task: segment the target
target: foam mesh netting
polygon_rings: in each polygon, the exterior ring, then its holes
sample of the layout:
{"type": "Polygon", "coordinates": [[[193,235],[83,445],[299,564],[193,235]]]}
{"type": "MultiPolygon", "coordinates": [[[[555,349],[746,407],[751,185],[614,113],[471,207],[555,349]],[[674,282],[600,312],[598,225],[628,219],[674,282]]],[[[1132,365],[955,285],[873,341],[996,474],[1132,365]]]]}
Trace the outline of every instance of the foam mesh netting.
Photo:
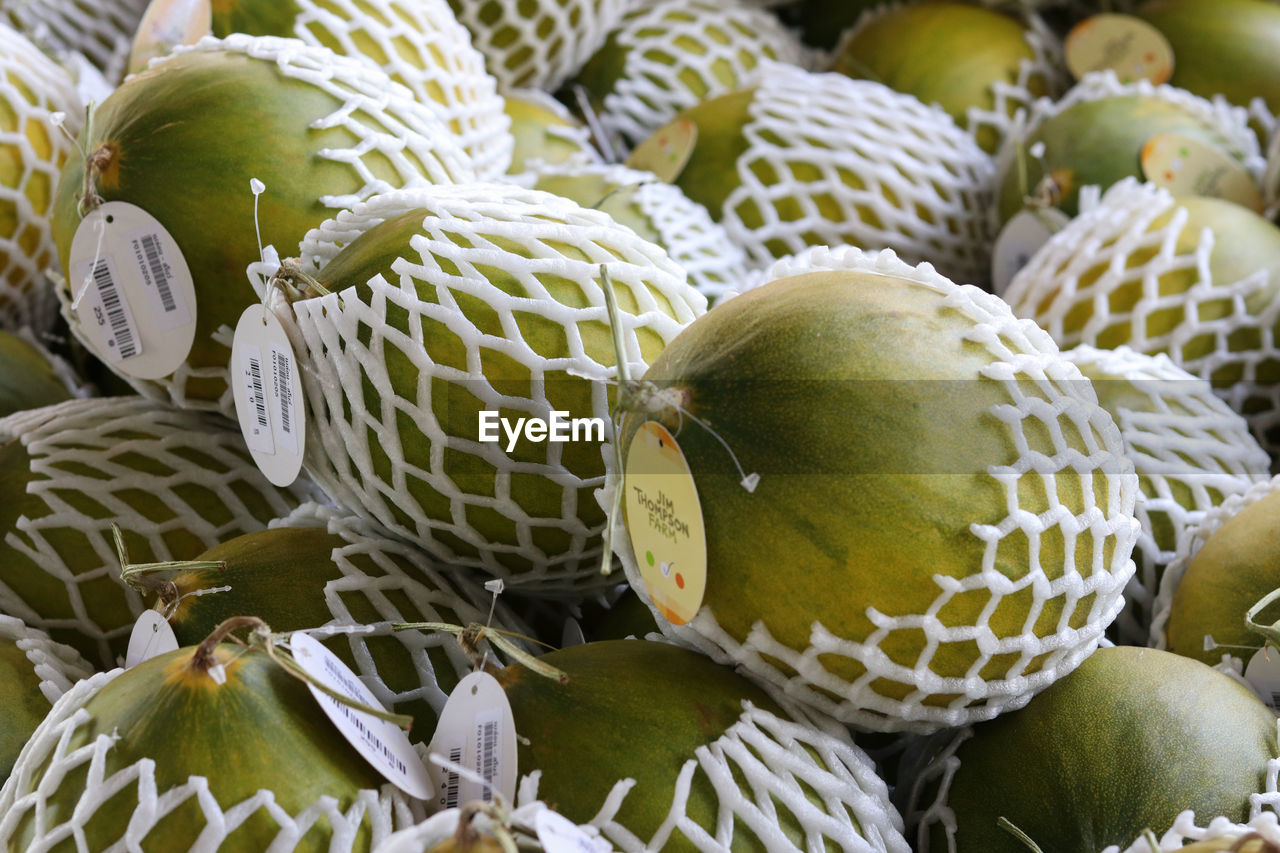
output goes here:
{"type": "MultiPolygon", "coordinates": [[[[891,252],[865,253],[851,247],[819,247],[779,262],[766,273],[766,282],[820,270],[855,270],[909,281],[946,296],[948,307],[973,323],[966,339],[985,348],[991,360],[980,376],[1003,387],[1009,400],[990,412],[1005,427],[1020,455],[1014,464],[989,466],[988,474],[1006,496],[1007,517],[972,523],[968,531],[981,544],[982,558],[964,577],[932,576],[938,593],[925,612],[890,616],[869,605],[864,610],[874,629],[861,639],[838,636],[815,619],[806,648],[793,648],[773,637],[764,618],[756,621],[745,637],[730,635],[706,604],[683,626],[672,625],[649,603],[640,569],[621,518],[616,519],[612,544],[634,589],[647,602],[663,634],[782,689],[790,697],[842,721],[871,730],[924,732],[984,720],[1021,706],[1092,653],[1124,604],[1122,593],[1135,568],[1130,556],[1140,528],[1133,515],[1138,483],[1116,427],[1077,368],[1062,358],[1052,340],[1033,323],[1015,318],[999,298],[970,286],[958,286],[926,265],[908,266],[891,252]],[[931,660],[943,643],[972,643],[976,655],[965,677],[942,676],[931,669],[931,660]],[[947,625],[938,615],[953,598],[977,592],[991,596],[976,624],[947,625]],[[1041,542],[1065,541],[1064,553],[1073,554],[1076,542],[1092,542],[1092,565],[1041,565],[1041,542]],[[893,631],[919,631],[925,639],[914,661],[895,660],[878,647],[893,631]],[[1027,616],[1017,630],[997,633],[988,622],[1003,600],[1031,599],[1016,608],[1027,616]],[[1058,498],[1058,478],[1079,482],[1084,505],[1070,507],[1058,498]],[[1010,578],[995,566],[1002,548],[1027,566],[1024,575],[1010,578]],[[1050,508],[1037,514],[1019,508],[1020,488],[1049,499],[1050,508]],[[1056,623],[1041,637],[1035,629],[1047,606],[1061,607],[1056,623]],[[863,672],[851,681],[837,675],[831,667],[842,659],[863,672]],[[879,691],[875,685],[887,682],[900,699],[879,691]],[[1080,612],[1086,616],[1078,628],[1069,624],[1080,612]]],[[[615,481],[600,497],[607,507],[615,481]]],[[[715,568],[709,565],[708,584],[715,584],[715,568]]]]}
{"type": "MultiPolygon", "coordinates": [[[[1244,108],[1232,105],[1222,97],[1206,99],[1167,84],[1155,85],[1146,79],[1123,84],[1112,70],[1089,72],[1061,98],[1040,98],[1033,103],[1025,120],[1011,128],[995,158],[996,187],[1000,186],[1011,169],[1016,167],[1018,152],[1028,138],[1047,120],[1079,104],[1114,97],[1140,97],[1153,98],[1177,107],[1203,125],[1202,130],[1218,149],[1238,162],[1256,181],[1261,182],[1266,165],[1258,136],[1249,125],[1249,114],[1244,108]]],[[[1001,226],[999,205],[992,205],[988,212],[994,234],[1001,226]]],[[[1037,188],[1028,187],[1025,194],[1032,195],[1037,188]]]]}
{"type": "Polygon", "coordinates": [[[500,91],[518,87],[529,87],[553,92],[580,68],[604,43],[609,32],[616,27],[625,13],[637,4],[639,0],[448,0],[457,18],[470,32],[473,44],[485,57],[489,72],[497,78],[500,91]]]}
{"type": "MultiPolygon", "coordinates": [[[[1179,546],[1174,559],[1170,561],[1160,580],[1153,606],[1149,645],[1161,649],[1167,648],[1166,629],[1177,587],[1188,568],[1207,540],[1228,521],[1247,507],[1280,490],[1280,476],[1255,483],[1245,490],[1229,496],[1217,506],[1205,512],[1196,525],[1190,528],[1179,546]]],[[[1232,649],[1231,661],[1223,660],[1239,673],[1244,672],[1244,661],[1234,655],[1242,653],[1240,649],[1232,649]]],[[[1243,649],[1245,656],[1251,653],[1243,649]]]]}
{"type": "Polygon", "coordinates": [[[990,204],[991,160],[945,112],[871,81],[856,81],[836,73],[813,74],[791,65],[763,62],[743,133],[747,147],[734,164],[738,181],[719,211],[711,211],[756,266],[766,266],[776,258],[817,246],[853,245],[870,250],[887,248],[913,263],[927,261],[958,281],[984,281],[989,272],[986,212],[990,204]]]}
{"type": "Polygon", "coordinates": [[[12,330],[25,325],[40,333],[51,329],[57,317],[57,304],[44,277],[45,270],[59,264],[51,224],[54,197],[61,170],[83,121],[83,110],[71,76],[18,32],[0,24],[0,147],[5,165],[0,175],[0,328],[12,330]],[[62,114],[64,131],[55,126],[55,115],[62,114]]]}
{"type": "MultiPolygon", "coordinates": [[[[391,537],[374,522],[347,515],[315,503],[305,504],[283,519],[271,522],[270,527],[320,527],[345,541],[330,554],[342,577],[327,581],[320,592],[333,618],[327,623],[300,629],[321,641],[337,636],[345,637],[355,664],[354,671],[385,707],[421,718],[420,711],[429,709],[431,717],[439,717],[453,684],[472,671],[473,665],[450,632],[392,631],[392,623],[440,622],[461,626],[478,623],[526,637],[532,633],[499,598],[497,604],[479,582],[431,563],[416,547],[391,537]],[[409,660],[417,677],[406,679],[404,673],[387,671],[409,660]],[[450,667],[442,688],[437,670],[442,666],[450,667]]],[[[429,740],[433,732],[413,729],[411,740],[429,740]]]]}
{"type": "Polygon", "coordinates": [[[616,57],[622,56],[621,69],[605,90],[591,92],[602,106],[599,116],[603,128],[628,146],[635,146],[682,111],[701,102],[750,85],[756,68],[766,59],[802,66],[811,64],[801,43],[768,11],[709,0],[662,0],[632,9],[611,34],[599,57],[607,65],[616,64],[616,57]]]}
{"type": "MultiPolygon", "coordinates": [[[[998,79],[992,81],[989,88],[993,101],[990,107],[972,105],[966,110],[964,126],[976,137],[985,131],[995,140],[996,147],[987,150],[999,150],[999,144],[1019,127],[1019,113],[1023,117],[1029,114],[1038,97],[1056,98],[1069,88],[1071,79],[1066,68],[1060,40],[1031,6],[992,2],[983,4],[1004,12],[1014,12],[1024,26],[1023,39],[1032,52],[1032,57],[1021,59],[1014,80],[998,79]]],[[[835,52],[838,56],[860,31],[885,15],[906,6],[902,0],[878,4],[866,10],[851,28],[843,34],[835,52]]]]}
{"type": "Polygon", "coordinates": [[[1265,207],[1264,214],[1268,219],[1275,221],[1280,214],[1280,134],[1274,126],[1268,133],[1268,142],[1266,148],[1266,164],[1261,181],[1265,207]]]}
{"type": "MultiPolygon", "coordinates": [[[[315,117],[310,126],[320,133],[340,129],[351,141],[347,147],[330,146],[317,151],[314,158],[336,164],[362,184],[355,193],[319,195],[317,205],[337,211],[349,207],[373,195],[404,186],[421,186],[474,180],[475,175],[469,158],[437,115],[414,99],[411,92],[371,64],[293,39],[234,34],[224,39],[206,37],[193,46],[176,47],[171,54],[152,60],[148,68],[190,52],[237,53],[274,65],[281,76],[313,86],[334,99],[333,112],[315,117]],[[372,169],[392,165],[398,177],[397,186],[377,177],[372,169]]],[[[224,325],[211,335],[211,340],[226,353],[216,366],[197,367],[184,360],[169,376],[156,380],[137,379],[121,371],[112,363],[105,364],[141,395],[191,409],[214,410],[235,419],[234,402],[226,365],[230,360],[233,329],[224,325]],[[210,380],[225,388],[217,400],[207,400],[207,394],[189,392],[191,386],[207,388],[210,380]]],[[[77,313],[72,310],[73,296],[69,282],[62,281],[56,289],[63,316],[76,336],[85,339],[77,313]]],[[[294,247],[279,247],[282,252],[292,253],[294,247]]]]}
{"type": "MultiPolygon", "coordinates": [[[[1110,845],[1098,853],[1173,853],[1188,843],[1215,838],[1240,837],[1254,831],[1273,841],[1280,837],[1280,830],[1277,826],[1277,814],[1280,808],[1280,757],[1268,760],[1262,774],[1262,790],[1249,796],[1249,817],[1247,823],[1237,824],[1223,816],[1196,816],[1193,810],[1180,811],[1170,828],[1151,827],[1158,840],[1158,851],[1153,851],[1147,839],[1141,835],[1121,851],[1120,845],[1110,845]]],[[[972,736],[972,729],[966,728],[954,734],[918,772],[907,796],[911,800],[905,812],[909,835],[915,834],[915,849],[922,853],[944,853],[930,844],[930,830],[941,824],[947,842],[946,853],[955,853],[956,814],[946,803],[951,783],[961,763],[956,753],[961,745],[972,736]]]]}
{"type": "Polygon", "coordinates": [[[588,128],[562,104],[549,94],[537,89],[519,88],[503,93],[508,102],[507,113],[513,117],[511,130],[515,138],[510,174],[517,174],[537,168],[544,164],[603,163],[604,159],[594,145],[588,128]]]}
{"type": "Polygon", "coordinates": [[[64,644],[55,642],[42,631],[28,626],[14,617],[0,614],[0,642],[12,642],[23,652],[35,675],[40,680],[39,689],[51,706],[76,683],[92,675],[95,669],[74,649],[64,644]]]}
{"type": "Polygon", "coordinates": [[[53,374],[62,382],[71,396],[80,398],[98,395],[98,389],[79,374],[70,362],[48,349],[48,344],[62,342],[52,331],[38,334],[25,326],[10,332],[33,348],[48,365],[53,374]]]}
{"type": "Polygon", "coordinates": [[[4,547],[26,557],[30,562],[5,561],[8,568],[0,568],[0,610],[67,642],[106,667],[115,664],[111,646],[127,637],[133,620],[146,608],[140,596],[119,578],[120,567],[111,526],[115,522],[126,535],[132,561],[188,559],[225,540],[259,529],[317,493],[304,479],[288,489],[273,487],[252,463],[238,429],[220,417],[179,410],[137,397],[76,399],[50,407],[18,413],[0,421],[0,440],[17,442],[28,457],[30,477],[25,494],[6,497],[23,513],[4,535],[4,547]]]}
{"type": "Polygon", "coordinates": [[[1167,353],[1176,366],[1215,384],[1215,392],[1236,411],[1243,413],[1257,441],[1270,453],[1280,448],[1280,385],[1270,378],[1280,366],[1280,349],[1275,338],[1280,318],[1280,295],[1264,267],[1237,281],[1216,281],[1213,271],[1214,231],[1205,227],[1199,235],[1183,234],[1189,215],[1166,190],[1128,177],[1104,193],[1097,205],[1073,219],[1040,248],[1010,282],[1004,296],[1018,316],[1033,319],[1065,349],[1083,344],[1111,347],[1124,345],[1144,354],[1167,353]],[[1164,282],[1190,275],[1190,286],[1167,287],[1164,282]]]}
{"type": "Polygon", "coordinates": [[[1105,351],[1084,344],[1062,354],[1094,382],[1101,404],[1113,414],[1139,478],[1141,493],[1134,510],[1142,528],[1133,554],[1138,568],[1125,590],[1126,605],[1113,626],[1117,640],[1130,645],[1146,645],[1155,598],[1164,569],[1173,560],[1189,531],[1201,522],[1206,512],[1230,497],[1270,478],[1270,458],[1253,438],[1244,419],[1214,395],[1208,383],[1175,366],[1166,355],[1143,355],[1125,347],[1105,351]]]}
{"type": "MultiPolygon", "coordinates": [[[[421,853],[454,838],[463,809],[451,808],[437,813],[413,827],[394,833],[375,848],[372,853],[421,853]]],[[[520,850],[543,850],[536,833],[540,813],[552,810],[539,800],[522,806],[502,811],[497,817],[482,813],[475,815],[471,825],[481,837],[494,839],[496,827],[501,826],[516,842],[520,850]]],[[[612,853],[616,849],[601,836],[598,829],[588,825],[579,827],[591,844],[590,848],[573,847],[577,853],[612,853]]]]}
{"type": "MultiPolygon", "coordinates": [[[[743,713],[718,739],[697,749],[679,770],[669,814],[651,838],[640,838],[617,819],[636,781],[621,779],[603,794],[602,806],[589,823],[623,853],[649,853],[686,844],[707,852],[758,847],[771,851],[818,851],[836,849],[858,853],[910,853],[902,832],[902,818],[890,802],[888,788],[865,753],[855,745],[845,727],[783,701],[784,717],[743,701],[743,713]],[[703,826],[686,812],[694,785],[713,788],[718,806],[714,826],[703,826]],[[802,839],[791,840],[780,826],[780,812],[789,813],[805,834],[802,839]]],[[[522,778],[517,800],[525,805],[537,799],[539,774],[531,773],[522,778]]]]}
{"type": "Polygon", "coordinates": [[[72,849],[80,853],[100,853],[89,846],[84,829],[104,805],[114,810],[134,804],[133,815],[123,836],[101,853],[122,853],[144,849],[147,834],[169,814],[195,801],[206,824],[188,853],[214,853],[247,819],[268,817],[278,829],[264,853],[290,853],[308,833],[324,833],[330,853],[364,849],[423,818],[423,807],[387,783],[379,790],[362,790],[344,812],[335,797],[323,796],[294,814],[277,804],[275,792],[263,788],[237,803],[218,803],[205,776],[189,776],[187,782],[162,790],[157,783],[156,763],[166,757],[145,758],[107,774],[116,737],[104,733],[78,747],[71,745],[77,731],[93,719],[83,706],[105,685],[125,671],[118,669],[90,677],[71,688],[57,703],[25,747],[0,795],[0,846],[16,850],[23,832],[27,835],[25,853],[72,849]],[[49,804],[65,786],[77,786],[75,810],[55,810],[49,804]]]}
{"type": "Polygon", "coordinates": [[[645,236],[651,236],[687,274],[689,282],[712,303],[730,289],[742,290],[748,275],[745,253],[711,217],[706,208],[690,199],[676,185],[663,182],[651,173],[634,170],[621,165],[579,163],[554,165],[539,164],[529,172],[509,178],[512,183],[571,197],[584,206],[602,210],[645,236]]]}
{"type": "Polygon", "coordinates": [[[609,582],[598,573],[604,518],[591,497],[614,464],[609,382],[617,376],[600,271],[606,268],[620,302],[620,330],[632,375],[643,375],[648,361],[705,309],[705,301],[663,250],[601,213],[549,194],[507,185],[473,184],[384,194],[309,232],[301,247],[304,264],[318,269],[352,240],[384,220],[418,210],[422,225],[406,244],[388,245],[386,264],[396,278],[342,283],[342,291],[276,309],[301,359],[308,408],[307,467],[331,499],[410,538],[442,561],[487,571],[530,594],[558,594],[609,582]],[[482,410],[549,420],[556,409],[574,418],[599,418],[598,434],[567,442],[524,443],[508,454],[506,440],[480,443],[478,421],[482,410]]]}
{"type": "Polygon", "coordinates": [[[112,84],[117,84],[124,76],[134,35],[150,0],[1,0],[0,10],[3,20],[54,54],[77,53],[89,59],[112,84]]]}
{"type": "Polygon", "coordinates": [[[392,79],[407,86],[419,102],[432,108],[458,137],[480,179],[493,179],[503,174],[510,165],[512,142],[495,78],[486,71],[483,56],[472,47],[469,33],[456,19],[446,0],[293,0],[298,9],[292,34],[307,43],[328,47],[343,55],[366,58],[384,70],[392,79]]]}

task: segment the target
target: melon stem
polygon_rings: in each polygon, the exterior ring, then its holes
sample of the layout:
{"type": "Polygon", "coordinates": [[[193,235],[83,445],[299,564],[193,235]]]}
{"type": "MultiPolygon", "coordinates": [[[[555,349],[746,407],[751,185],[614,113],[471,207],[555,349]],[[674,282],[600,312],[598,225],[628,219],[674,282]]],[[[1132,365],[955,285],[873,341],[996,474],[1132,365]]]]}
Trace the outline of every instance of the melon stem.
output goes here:
{"type": "Polygon", "coordinates": [[[96,180],[104,169],[110,165],[115,155],[114,147],[104,142],[86,159],[84,170],[84,180],[81,199],[79,205],[79,212],[82,218],[101,206],[104,201],[96,189],[96,180]]]}
{"type": "Polygon", "coordinates": [[[315,296],[325,296],[331,292],[304,270],[298,258],[286,258],[280,262],[280,267],[268,283],[268,290],[272,287],[278,287],[286,296],[290,303],[315,296]]]}
{"type": "Polygon", "coordinates": [[[112,529],[117,556],[121,567],[120,577],[127,585],[140,592],[155,590],[167,609],[177,602],[181,595],[177,585],[167,578],[155,578],[150,576],[158,574],[179,571],[199,572],[206,571],[221,571],[226,569],[226,561],[166,561],[136,564],[130,562],[121,528],[113,522],[112,529]]]}
{"type": "Polygon", "coordinates": [[[1244,619],[1244,625],[1247,630],[1264,638],[1268,644],[1280,648],[1280,621],[1265,625],[1255,620],[1257,616],[1270,605],[1280,599],[1280,588],[1276,588],[1253,605],[1246,613],[1244,619]]]}
{"type": "Polygon", "coordinates": [[[479,649],[479,642],[486,640],[513,659],[517,663],[542,676],[563,684],[568,683],[568,675],[560,669],[551,666],[524,651],[503,636],[506,632],[476,623],[472,623],[465,627],[443,622],[424,622],[420,623],[392,623],[392,631],[414,630],[437,631],[452,634],[458,638],[459,645],[477,670],[484,668],[484,655],[479,649]]]}
{"type": "Polygon", "coordinates": [[[997,820],[997,826],[1012,835],[1019,841],[1025,845],[1032,853],[1044,853],[1037,843],[1023,831],[1005,817],[1001,815],[997,820]]]}

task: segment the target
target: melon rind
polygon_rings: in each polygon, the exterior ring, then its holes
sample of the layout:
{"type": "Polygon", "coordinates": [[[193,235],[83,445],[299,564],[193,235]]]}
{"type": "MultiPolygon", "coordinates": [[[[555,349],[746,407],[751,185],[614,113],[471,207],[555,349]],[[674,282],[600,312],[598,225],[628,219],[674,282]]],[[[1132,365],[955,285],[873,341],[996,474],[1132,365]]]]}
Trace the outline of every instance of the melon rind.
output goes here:
{"type": "Polygon", "coordinates": [[[118,84],[125,74],[131,42],[150,0],[39,0],[39,2],[7,2],[0,12],[8,24],[54,54],[73,52],[85,56],[101,71],[110,84],[118,84]]]}
{"type": "MultiPolygon", "coordinates": [[[[386,838],[377,848],[377,853],[421,853],[435,849],[436,845],[448,842],[454,838],[462,812],[460,808],[451,808],[436,813],[424,821],[410,828],[401,830],[386,838]]],[[[503,812],[501,823],[522,848],[531,846],[536,837],[536,823],[541,812],[552,811],[544,802],[534,800],[503,812]]],[[[592,853],[612,853],[617,849],[605,839],[594,826],[579,824],[579,828],[590,841],[592,853]]],[[[471,826],[482,838],[495,838],[494,828],[499,822],[488,815],[481,813],[473,816],[471,826]]]]}
{"type": "Polygon", "coordinates": [[[482,570],[532,594],[560,594],[611,582],[598,572],[604,518],[589,496],[614,466],[608,381],[615,377],[612,342],[587,350],[582,327],[609,328],[599,269],[606,266],[616,291],[635,299],[639,312],[621,310],[621,332],[633,375],[646,370],[642,339],[664,345],[705,309],[705,298],[687,284],[684,272],[662,250],[601,213],[556,196],[508,185],[480,183],[385,194],[343,213],[310,233],[301,245],[303,263],[318,270],[358,236],[383,221],[417,209],[427,212],[409,253],[393,263],[398,282],[376,276],[368,282],[369,304],[353,289],[296,302],[277,313],[306,367],[302,372],[308,407],[307,469],[335,503],[375,519],[446,563],[482,570]],[[502,444],[477,442],[478,428],[467,436],[446,435],[432,409],[430,388],[437,382],[484,406],[548,419],[553,407],[547,396],[547,375],[555,382],[590,395],[591,411],[571,415],[606,420],[605,442],[578,452],[591,457],[591,471],[573,470],[560,460],[569,444],[545,444],[545,460],[511,458],[502,444]],[[468,457],[496,473],[492,495],[468,493],[446,474],[446,453],[468,457]],[[500,357],[528,372],[531,396],[501,393],[483,374],[483,359],[500,357]],[[536,476],[539,489],[555,490],[556,515],[527,512],[511,494],[512,483],[523,475],[536,476]],[[519,333],[521,313],[560,326],[567,350],[539,352],[519,333]],[[417,387],[412,400],[393,387],[382,352],[393,350],[417,372],[417,387]],[[493,542],[477,531],[467,513],[491,513],[510,523],[517,541],[493,542]],[[504,334],[484,335],[458,303],[476,300],[490,307],[504,334]],[[448,515],[424,510],[405,485],[412,478],[449,501],[448,515]],[[438,363],[423,341],[428,334],[441,345],[466,348],[465,365],[438,363]],[[488,280],[494,269],[513,277],[529,296],[512,296],[488,280]],[[397,418],[412,422],[428,446],[409,446],[403,441],[397,418]],[[572,283],[588,305],[571,308],[552,293],[572,283]],[[359,392],[362,380],[373,384],[382,408],[372,412],[359,392]],[[545,551],[534,542],[540,532],[567,541],[554,552],[545,551]],[[418,297],[418,283],[434,286],[438,301],[427,303],[418,297]],[[389,312],[408,318],[408,332],[388,323],[389,312]],[[386,479],[375,470],[374,450],[391,468],[386,479]]]}
{"type": "Polygon", "coordinates": [[[1207,512],[1231,496],[1269,479],[1270,457],[1253,438],[1244,419],[1214,395],[1209,384],[1179,368],[1164,354],[1147,356],[1125,347],[1105,351],[1083,344],[1062,354],[1094,382],[1100,402],[1113,414],[1139,478],[1143,498],[1136,503],[1135,515],[1143,527],[1133,553],[1138,568],[1125,590],[1126,605],[1114,624],[1117,639],[1124,644],[1146,645],[1160,577],[1190,530],[1199,524],[1207,512]],[[1097,388],[1100,381],[1112,386],[1119,405],[1112,405],[1110,389],[1097,388]]]}
{"type": "Polygon", "coordinates": [[[12,233],[0,233],[0,326],[11,331],[26,325],[39,334],[50,330],[57,319],[57,306],[44,277],[45,270],[58,267],[58,254],[49,223],[62,167],[83,124],[83,107],[70,74],[34,46],[25,36],[0,24],[0,101],[6,106],[0,118],[0,150],[4,155],[4,174],[0,174],[0,211],[13,216],[12,233]],[[62,129],[55,125],[55,114],[62,114],[62,129]]]}
{"type": "Polygon", "coordinates": [[[168,814],[195,800],[207,822],[199,838],[200,850],[214,850],[248,817],[266,814],[280,826],[270,848],[284,853],[294,850],[298,842],[316,825],[326,823],[330,838],[329,853],[353,852],[363,830],[373,844],[422,818],[422,807],[388,783],[380,791],[362,790],[344,813],[333,797],[324,796],[293,815],[278,805],[273,791],[264,789],[236,804],[219,804],[211,794],[207,778],[192,775],[187,782],[163,791],[156,789],[156,761],[147,757],[105,776],[101,770],[114,746],[114,737],[103,734],[80,748],[68,749],[77,730],[92,719],[84,707],[100,689],[126,671],[117,669],[80,681],[60,699],[24,749],[7,784],[0,791],[0,846],[11,849],[25,820],[32,820],[36,832],[27,850],[49,850],[81,833],[99,809],[121,807],[120,797],[133,796],[136,806],[125,837],[137,845],[168,814]],[[89,776],[73,814],[58,824],[51,820],[45,804],[56,796],[63,783],[75,784],[80,769],[89,769],[89,776]]]}
{"type": "Polygon", "coordinates": [[[562,104],[550,95],[538,89],[518,88],[504,93],[507,114],[512,117],[511,131],[516,140],[509,174],[517,174],[537,168],[543,164],[569,164],[580,163],[603,164],[604,160],[593,144],[588,129],[562,104]],[[524,112],[530,116],[527,120],[513,115],[524,112]]]}
{"type": "MultiPolygon", "coordinates": [[[[116,523],[127,536],[143,539],[156,560],[188,559],[224,540],[259,529],[317,493],[305,479],[286,490],[271,485],[252,462],[238,429],[218,416],[179,410],[138,397],[76,399],[46,408],[22,412],[0,420],[0,440],[20,442],[31,461],[27,498],[43,508],[41,518],[22,517],[4,534],[6,546],[28,557],[48,578],[41,579],[64,587],[69,616],[51,617],[48,602],[23,599],[9,584],[18,581],[0,568],[0,609],[67,642],[72,642],[105,666],[114,665],[113,644],[121,648],[136,618],[146,607],[140,595],[121,581],[111,524],[116,523]],[[191,553],[174,553],[168,542],[180,540],[200,545],[191,553]],[[77,544],[64,554],[50,538],[64,541],[73,534],[77,544]],[[99,506],[103,517],[93,518],[76,507],[99,506]],[[155,518],[155,502],[164,504],[168,517],[155,518]],[[105,585],[92,595],[82,593],[82,585],[105,585]],[[151,472],[139,470],[140,463],[154,466],[151,472]]],[[[133,560],[143,562],[145,554],[131,553],[133,560]]],[[[9,571],[26,572],[30,566],[19,566],[9,571]]]]}
{"type": "Polygon", "coordinates": [[[1052,340],[1032,322],[1016,319],[1002,300],[971,286],[958,286],[925,264],[910,266],[890,252],[865,253],[851,247],[820,247],[780,261],[766,273],[767,282],[821,270],[854,270],[907,280],[945,295],[949,305],[974,322],[969,339],[986,347],[992,359],[982,378],[999,382],[1010,401],[991,414],[1008,427],[1015,445],[1025,449],[1015,465],[990,467],[988,473],[1006,495],[1009,516],[993,523],[973,523],[969,529],[984,554],[967,577],[933,576],[939,592],[927,611],[908,617],[888,617],[869,606],[867,615],[876,629],[862,641],[838,636],[814,619],[807,648],[792,648],[773,637],[762,619],[743,638],[728,634],[705,604],[685,626],[672,625],[650,602],[623,520],[615,519],[613,546],[633,587],[650,606],[664,635],[782,689],[789,697],[842,721],[868,730],[926,732],[988,719],[1025,705],[1035,694],[1072,670],[1098,647],[1105,630],[1124,606],[1123,591],[1135,569],[1130,556],[1140,528],[1133,514],[1139,484],[1131,463],[1125,460],[1121,434],[1076,367],[1062,358],[1052,340]],[[1003,596],[1031,590],[1035,602],[1021,631],[998,637],[988,624],[948,627],[935,614],[956,595],[972,590],[989,592],[992,601],[982,612],[991,614],[1003,596]],[[1107,496],[1075,509],[1059,502],[1056,509],[1037,515],[1018,511],[1017,483],[1022,476],[1080,478],[1082,493],[1107,496]],[[1076,566],[1055,579],[1039,564],[1037,543],[1043,533],[1066,536],[1089,535],[1097,545],[1087,576],[1076,566]],[[966,678],[942,677],[930,670],[930,656],[942,641],[973,640],[979,650],[966,678]],[[903,627],[924,632],[927,644],[912,666],[895,661],[879,649],[881,640],[903,627]],[[999,543],[1015,532],[1027,543],[1027,573],[1015,582],[994,568],[999,543]],[[997,655],[1015,655],[1023,664],[1040,657],[1043,665],[1031,673],[1010,665],[1000,677],[981,678],[977,673],[997,655]],[[1063,614],[1056,629],[1041,638],[1033,629],[1042,607],[1049,601],[1061,601],[1063,614]],[[1050,448],[1030,441],[1023,425],[1035,429],[1043,416],[1058,421],[1050,448]],[[866,671],[851,682],[839,676],[821,661],[845,657],[866,671]],[[874,689],[880,679],[911,689],[901,700],[874,689]],[[1066,624],[1076,607],[1092,595],[1086,619],[1078,629],[1066,624]],[[955,696],[944,704],[925,704],[932,696],[955,696]],[[1083,447],[1064,437],[1064,430],[1082,436],[1083,447]],[[1104,543],[1114,545],[1109,562],[1103,559],[1104,543]]]}
{"type": "Polygon", "coordinates": [[[590,87],[603,84],[590,77],[591,63],[583,68],[583,82],[589,93],[601,102],[600,123],[609,135],[620,138],[626,146],[635,146],[682,111],[700,102],[751,85],[761,61],[771,60],[803,67],[813,64],[802,45],[769,11],[708,0],[663,0],[636,7],[621,20],[601,50],[600,58],[605,65],[614,64],[619,53],[623,58],[621,71],[606,89],[597,91],[590,87]]]}

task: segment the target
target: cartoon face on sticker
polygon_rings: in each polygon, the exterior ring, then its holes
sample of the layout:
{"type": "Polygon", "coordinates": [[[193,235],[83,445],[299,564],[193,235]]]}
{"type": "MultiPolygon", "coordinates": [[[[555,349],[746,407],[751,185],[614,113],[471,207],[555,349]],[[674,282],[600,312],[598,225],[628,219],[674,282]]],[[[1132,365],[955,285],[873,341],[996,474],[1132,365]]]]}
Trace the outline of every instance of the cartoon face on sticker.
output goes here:
{"type": "Polygon", "coordinates": [[[651,421],[643,424],[632,438],[623,479],[625,519],[628,532],[648,595],[661,614],[673,624],[682,625],[691,620],[701,606],[706,584],[706,544],[702,513],[695,483],[686,460],[674,438],[661,424],[651,421]]]}

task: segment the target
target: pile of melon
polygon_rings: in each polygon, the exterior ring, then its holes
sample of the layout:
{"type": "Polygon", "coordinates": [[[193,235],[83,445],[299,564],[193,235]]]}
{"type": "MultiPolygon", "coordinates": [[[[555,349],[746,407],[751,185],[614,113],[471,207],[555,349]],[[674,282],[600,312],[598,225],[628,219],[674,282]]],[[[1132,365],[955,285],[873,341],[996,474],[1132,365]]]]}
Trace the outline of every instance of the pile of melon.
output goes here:
{"type": "Polygon", "coordinates": [[[111,0],[0,4],[0,851],[400,852],[744,851],[1143,853],[1280,850],[1280,134],[1280,5],[1270,0],[1023,0],[111,0]]]}

